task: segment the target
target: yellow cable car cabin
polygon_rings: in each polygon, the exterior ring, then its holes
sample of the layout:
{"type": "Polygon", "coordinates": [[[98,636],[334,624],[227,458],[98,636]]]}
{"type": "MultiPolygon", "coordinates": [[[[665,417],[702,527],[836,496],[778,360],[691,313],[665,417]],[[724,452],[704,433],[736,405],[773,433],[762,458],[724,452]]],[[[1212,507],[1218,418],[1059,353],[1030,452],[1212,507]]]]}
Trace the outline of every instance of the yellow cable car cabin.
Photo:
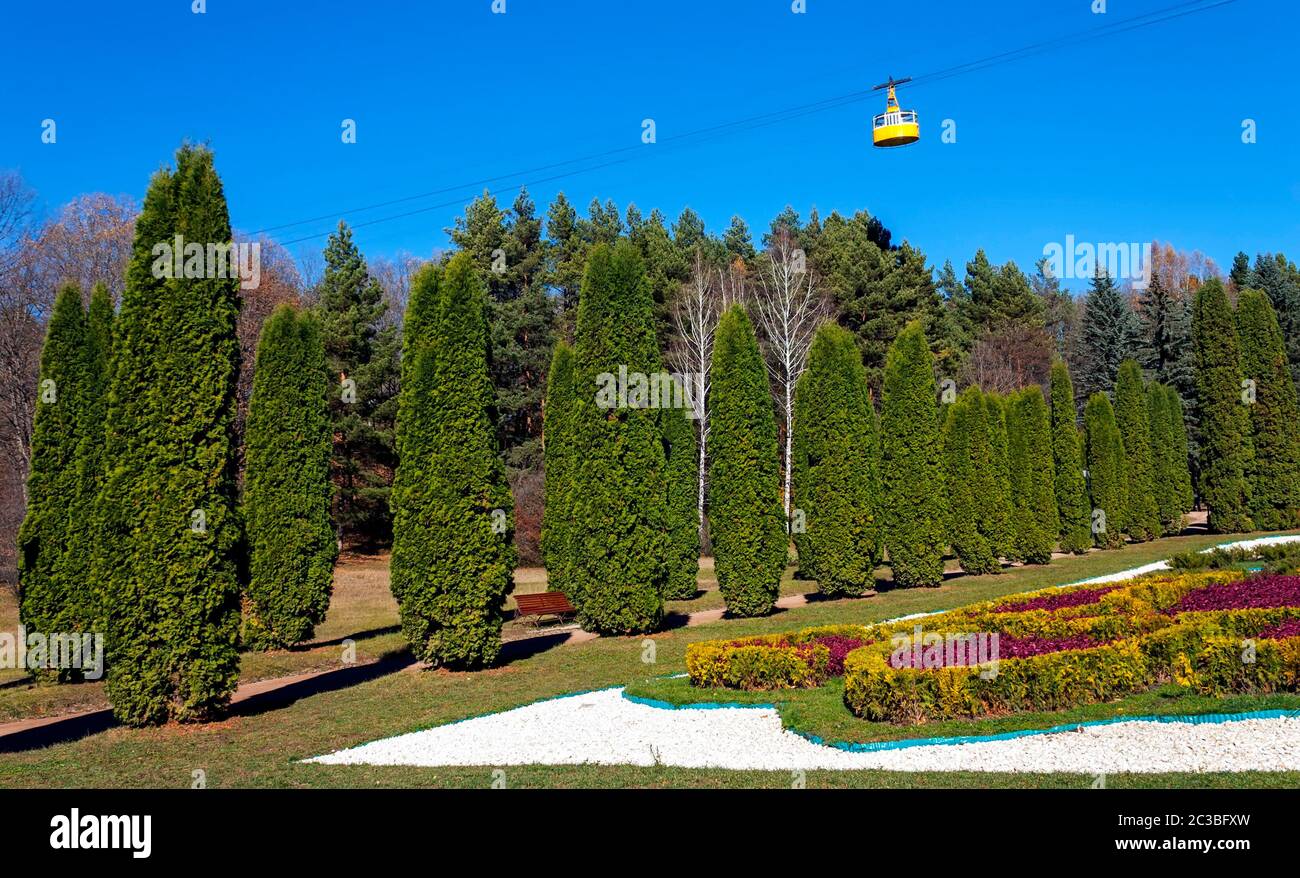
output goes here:
{"type": "Polygon", "coordinates": [[[875,86],[873,90],[888,88],[886,111],[874,117],[872,134],[874,147],[894,147],[907,145],[919,141],[919,120],[916,111],[900,109],[896,96],[896,86],[909,81],[911,77],[896,81],[891,78],[887,83],[875,86]]]}

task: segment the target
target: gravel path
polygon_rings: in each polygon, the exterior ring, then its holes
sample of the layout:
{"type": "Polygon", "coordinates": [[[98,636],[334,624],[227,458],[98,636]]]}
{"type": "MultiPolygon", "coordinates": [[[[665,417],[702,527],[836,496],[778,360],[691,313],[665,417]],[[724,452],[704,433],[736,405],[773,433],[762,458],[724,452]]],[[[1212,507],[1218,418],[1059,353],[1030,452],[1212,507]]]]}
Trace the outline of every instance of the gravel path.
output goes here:
{"type": "Polygon", "coordinates": [[[1073,731],[973,744],[929,745],[872,753],[853,753],[813,743],[782,728],[778,713],[772,708],[661,709],[623,699],[619,688],[548,700],[500,713],[403,735],[308,760],[316,763],[436,766],[470,766],[608,764],[749,770],[853,770],[1119,773],[1123,772],[1300,770],[1300,719],[1250,719],[1217,724],[1125,722],[1073,731]]]}
{"type": "MultiPolygon", "coordinates": [[[[1300,718],[1249,719],[1220,723],[1165,723],[1134,721],[983,743],[917,746],[870,753],[854,753],[815,743],[784,729],[775,708],[664,709],[633,703],[618,688],[557,698],[498,713],[389,738],[307,760],[315,763],[435,766],[472,766],[606,764],[747,770],[849,770],[1125,773],[1300,770],[1300,718]]],[[[1088,585],[1119,581],[1168,567],[1163,561],[1085,581],[1088,585]]],[[[1238,541],[1230,546],[1250,546],[1300,540],[1300,535],[1238,541]]]]}

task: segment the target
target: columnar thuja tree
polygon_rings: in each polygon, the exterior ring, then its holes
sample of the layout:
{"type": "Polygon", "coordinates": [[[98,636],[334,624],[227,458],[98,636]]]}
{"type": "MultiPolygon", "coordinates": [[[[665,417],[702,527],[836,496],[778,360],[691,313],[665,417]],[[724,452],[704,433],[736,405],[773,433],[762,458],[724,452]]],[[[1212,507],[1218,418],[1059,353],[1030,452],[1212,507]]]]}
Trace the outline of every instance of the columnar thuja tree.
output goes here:
{"type": "Polygon", "coordinates": [[[1116,548],[1123,544],[1124,515],[1127,509],[1127,495],[1125,450],[1110,401],[1104,393],[1094,392],[1085,406],[1084,416],[1086,432],[1086,456],[1092,508],[1092,530],[1096,544],[1103,548],[1116,548]]]}
{"type": "Polygon", "coordinates": [[[974,575],[996,572],[1001,568],[990,543],[984,512],[987,508],[992,462],[985,402],[978,387],[973,386],[966,389],[948,409],[943,429],[945,466],[944,489],[948,502],[948,540],[965,573],[974,575]]]}
{"type": "Polygon", "coordinates": [[[983,397],[989,440],[990,466],[977,468],[977,481],[980,503],[980,526],[985,534],[995,557],[1011,557],[1014,553],[1014,534],[1008,430],[1008,401],[998,393],[985,393],[983,397]]]}
{"type": "Polygon", "coordinates": [[[139,217],[118,318],[104,448],[106,479],[97,504],[98,534],[93,575],[103,585],[108,629],[109,674],[107,692],[118,719],[133,724],[204,718],[226,704],[238,677],[239,587],[237,574],[241,536],[235,509],[233,421],[239,349],[236,333],[239,279],[206,264],[203,277],[169,277],[155,265],[154,245],[182,239],[187,247],[229,244],[231,232],[225,199],[210,150],[186,145],[177,153],[176,168],[159,171],[151,182],[139,217]]]}
{"type": "MultiPolygon", "coordinates": [[[[93,510],[104,481],[103,439],[110,378],[113,329],[115,314],[109,289],[100,282],[93,289],[87,316],[85,392],[81,412],[82,423],[77,454],[77,497],[71,508],[75,510],[93,510]]],[[[76,593],[76,609],[67,627],[103,631],[104,626],[101,588],[96,583],[86,581],[87,560],[93,557],[96,537],[91,512],[84,512],[69,522],[66,562],[70,572],[81,584],[76,593]]]]}
{"type": "Polygon", "coordinates": [[[19,596],[20,620],[30,631],[48,633],[80,629],[87,620],[82,613],[90,583],[84,573],[84,558],[72,559],[68,554],[71,536],[88,527],[85,518],[93,508],[81,502],[77,466],[80,437],[91,428],[85,419],[88,374],[87,351],[87,326],[79,289],[69,284],[58,292],[41,354],[40,373],[32,440],[32,464],[28,481],[28,507],[18,535],[19,596]]]}
{"type": "Polygon", "coordinates": [[[1125,531],[1134,542],[1143,542],[1155,538],[1161,533],[1160,514],[1153,481],[1152,439],[1149,417],[1149,403],[1144,385],[1141,367],[1135,360],[1127,359],[1120,365],[1115,385],[1115,415],[1125,451],[1127,495],[1128,499],[1125,517],[1125,531]]]}
{"type": "Polygon", "coordinates": [[[633,403],[632,394],[603,393],[623,374],[653,376],[661,371],[653,318],[654,303],[641,258],[632,244],[621,240],[615,247],[599,246],[592,249],[583,283],[576,330],[574,460],[581,469],[582,487],[574,492],[575,600],[579,621],[588,630],[612,634],[654,630],[661,622],[669,552],[666,461],[659,411],[633,403]]]}
{"type": "Polygon", "coordinates": [[[1251,469],[1250,424],[1248,386],[1243,386],[1239,343],[1232,313],[1222,282],[1212,278],[1197,290],[1193,313],[1193,335],[1201,429],[1200,482],[1201,494],[1209,510],[1208,523],[1211,530],[1224,533],[1250,531],[1254,526],[1250,516],[1250,487],[1247,476],[1251,469]]]}
{"type": "Polygon", "coordinates": [[[885,540],[895,583],[901,587],[938,586],[942,580],[947,511],[943,483],[943,445],[938,416],[932,358],[921,322],[913,320],[897,338],[887,356],[883,385],[881,474],[884,511],[885,540]]]}
{"type": "Polygon", "coordinates": [[[429,483],[429,467],[435,453],[432,397],[436,375],[437,324],[439,319],[442,267],[434,263],[424,263],[412,278],[403,323],[400,384],[394,439],[400,464],[394,474],[390,501],[393,523],[393,544],[390,562],[390,588],[400,608],[408,582],[416,582],[421,576],[421,564],[426,562],[427,536],[424,529],[429,506],[434,502],[429,483]]]}
{"type": "Polygon", "coordinates": [[[763,359],[750,321],[743,308],[735,304],[722,315],[716,334],[712,366],[709,434],[710,484],[708,511],[719,586],[729,611],[739,616],[757,616],[770,612],[776,600],[787,552],[776,425],[763,359]]]}
{"type": "Polygon", "coordinates": [[[866,374],[853,334],[830,322],[819,329],[813,341],[806,370],[796,385],[794,422],[800,426],[794,440],[794,536],[801,570],[818,581],[821,592],[831,595],[860,595],[874,587],[874,572],[880,561],[881,536],[879,523],[878,430],[868,391],[866,374]]]}
{"type": "Polygon", "coordinates": [[[328,385],[324,349],[315,317],[282,303],[261,328],[247,422],[244,516],[249,552],[249,572],[242,638],[245,643],[258,649],[283,648],[307,639],[328,611],[338,547],[330,520],[329,462],[332,444],[327,398],[328,385]]]}
{"type": "Polygon", "coordinates": [[[1153,490],[1160,516],[1162,531],[1166,536],[1180,533],[1185,523],[1185,513],[1191,509],[1193,499],[1188,461],[1188,442],[1178,393],[1173,387],[1153,381],[1148,388],[1148,407],[1152,441],[1152,472],[1153,490]]]}
{"type": "Polygon", "coordinates": [[[1011,399],[1008,414],[1009,451],[1014,508],[1015,558],[1031,564],[1049,564],[1060,527],[1054,492],[1054,474],[1048,409],[1039,386],[1033,385],[1020,391],[1011,399]]]}
{"type": "Polygon", "coordinates": [[[1058,359],[1051,368],[1050,386],[1051,400],[1051,436],[1054,473],[1054,491],[1060,528],[1058,539],[1062,552],[1084,553],[1092,546],[1090,514],[1086,483],[1084,478],[1072,383],[1066,363],[1058,359]]]}
{"type": "Polygon", "coordinates": [[[499,654],[504,601],[514,584],[513,504],[499,452],[494,415],[495,392],[490,378],[486,290],[468,253],[454,255],[438,277],[436,268],[420,273],[409,309],[415,320],[407,325],[405,377],[399,404],[399,451],[402,456],[397,481],[392,579],[404,633],[417,659],[440,667],[471,668],[491,664],[499,654]]]}
{"type": "Polygon", "coordinates": [[[568,343],[562,340],[555,345],[550,366],[543,409],[544,491],[544,509],[541,530],[541,549],[549,590],[564,592],[571,601],[577,601],[573,571],[574,560],[573,555],[576,524],[571,505],[573,501],[572,493],[580,462],[575,457],[574,418],[575,414],[574,351],[568,343]]]}
{"type": "Polygon", "coordinates": [[[1300,411],[1297,406],[1296,390],[1289,370],[1285,343],[1276,314],[1265,292],[1248,289],[1241,292],[1236,308],[1236,323],[1241,346],[1241,372],[1248,383],[1247,407],[1251,423],[1254,458],[1250,511],[1254,526],[1261,530],[1278,530],[1296,527],[1300,520],[1300,411]]]}
{"type": "Polygon", "coordinates": [[[686,398],[685,388],[675,379],[664,375],[660,377],[660,388],[668,389],[675,402],[660,410],[660,425],[665,456],[666,510],[669,543],[664,598],[679,600],[693,598],[698,590],[700,535],[697,501],[698,449],[694,427],[688,414],[692,410],[674,404],[686,398]]]}

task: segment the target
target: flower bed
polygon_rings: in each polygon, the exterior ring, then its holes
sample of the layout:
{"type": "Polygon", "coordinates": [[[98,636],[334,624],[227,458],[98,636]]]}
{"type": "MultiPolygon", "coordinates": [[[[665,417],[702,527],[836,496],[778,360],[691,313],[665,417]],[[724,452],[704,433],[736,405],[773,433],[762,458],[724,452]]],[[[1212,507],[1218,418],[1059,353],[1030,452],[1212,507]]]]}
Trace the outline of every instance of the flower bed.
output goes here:
{"type": "Polygon", "coordinates": [[[1266,628],[1257,635],[1260,639],[1286,639],[1300,636],[1300,619],[1293,618],[1277,623],[1266,628]]]}
{"type": "Polygon", "coordinates": [[[934,670],[893,667],[885,652],[869,648],[855,650],[846,660],[844,701],[852,712],[867,719],[917,724],[932,719],[996,714],[1019,710],[1053,710],[1111,698],[1142,689],[1148,679],[1144,657],[1134,640],[1122,640],[1092,648],[1050,652],[1025,658],[999,660],[995,667],[951,667],[934,670]]]}
{"type": "Polygon", "coordinates": [[[1191,591],[1166,612],[1172,615],[1188,612],[1218,611],[1259,608],[1300,607],[1300,576],[1267,575],[1251,577],[1228,583],[1221,583],[1191,591]]]}
{"type": "Polygon", "coordinates": [[[978,604],[927,617],[868,626],[830,626],[781,635],[691,644],[687,650],[687,670],[693,685],[756,690],[817,686],[832,676],[844,675],[845,703],[858,716],[909,723],[1020,710],[1052,710],[1130,694],[1160,683],[1173,682],[1206,694],[1293,691],[1300,683],[1300,576],[1260,576],[1244,579],[1232,570],[1194,573],[1160,573],[1114,586],[1045,590],[978,604]]]}
{"type": "Polygon", "coordinates": [[[1040,610],[1051,612],[1096,604],[1106,595],[1124,586],[1120,584],[1096,588],[1085,588],[1070,590],[1062,590],[1026,600],[996,606],[992,611],[996,613],[1013,613],[1040,610]]]}
{"type": "Polygon", "coordinates": [[[827,677],[843,675],[845,657],[854,650],[871,643],[864,626],[826,626],[806,629],[796,633],[774,635],[727,641],[708,641],[688,645],[686,657],[687,671],[694,685],[750,690],[798,688],[820,685],[827,677]]]}

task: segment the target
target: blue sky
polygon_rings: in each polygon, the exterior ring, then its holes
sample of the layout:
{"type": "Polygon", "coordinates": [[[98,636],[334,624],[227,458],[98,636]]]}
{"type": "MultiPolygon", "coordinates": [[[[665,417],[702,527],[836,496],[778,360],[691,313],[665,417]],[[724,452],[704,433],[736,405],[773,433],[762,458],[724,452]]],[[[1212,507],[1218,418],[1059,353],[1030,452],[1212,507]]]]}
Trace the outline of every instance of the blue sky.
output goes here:
{"type": "MultiPolygon", "coordinates": [[[[1300,252],[1300,124],[1294,37],[1300,30],[1300,5],[1288,0],[1240,0],[1216,9],[905,90],[902,101],[921,113],[924,140],[904,150],[872,150],[869,126],[878,98],[693,145],[669,147],[672,134],[860,91],[890,76],[916,76],[1173,5],[1179,0],[1108,0],[1105,15],[1093,14],[1090,0],[1005,0],[999,3],[915,0],[893,6],[862,0],[807,0],[807,13],[793,14],[788,0],[506,0],[506,15],[491,14],[491,0],[458,0],[283,3],[207,0],[207,13],[195,16],[188,0],[155,0],[118,4],[83,1],[7,7],[5,23],[24,38],[7,44],[4,109],[0,116],[0,167],[20,168],[48,211],[87,190],[142,196],[148,177],[186,137],[213,145],[236,227],[250,232],[323,215],[331,218],[275,231],[282,242],[329,231],[341,215],[356,223],[471,197],[480,186],[363,213],[350,209],[627,145],[632,161],[529,187],[542,207],[561,189],[582,209],[593,196],[676,215],[688,204],[717,232],[738,212],[757,233],[788,202],[801,212],[868,209],[939,264],[950,257],[959,267],[982,245],[994,260],[1031,265],[1050,241],[1169,241],[1227,263],[1238,249],[1300,252]],[[641,146],[641,121],[653,117],[661,143],[641,146]],[[41,120],[57,121],[57,144],[41,144],[41,120]],[[1242,119],[1258,123],[1258,143],[1241,143],[1242,119]],[[357,122],[357,144],[339,140],[344,118],[357,122]],[[956,122],[957,143],[939,141],[943,119],[956,122]]],[[[367,254],[431,253],[460,208],[441,207],[357,230],[367,254]]],[[[323,247],[323,236],[290,247],[323,247]]]]}

